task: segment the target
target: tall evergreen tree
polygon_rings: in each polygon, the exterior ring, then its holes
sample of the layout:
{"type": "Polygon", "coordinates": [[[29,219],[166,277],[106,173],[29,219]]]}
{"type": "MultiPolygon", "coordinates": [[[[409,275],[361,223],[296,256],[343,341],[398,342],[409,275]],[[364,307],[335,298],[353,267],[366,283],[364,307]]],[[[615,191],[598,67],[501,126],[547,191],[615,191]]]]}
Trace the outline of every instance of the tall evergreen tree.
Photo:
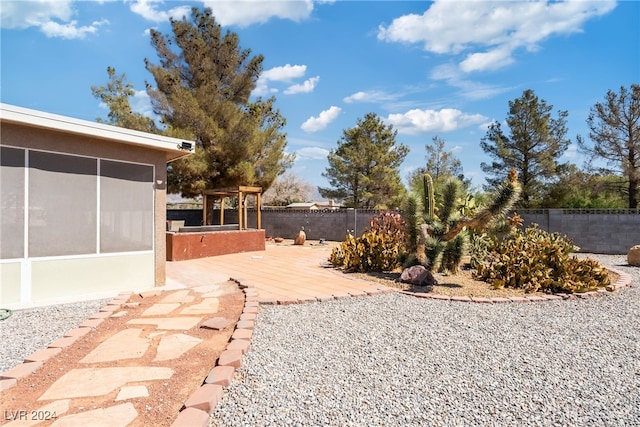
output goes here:
{"type": "Polygon", "coordinates": [[[107,70],[109,81],[106,86],[92,86],[91,89],[94,96],[102,101],[109,109],[108,120],[97,119],[97,122],[110,124],[116,126],[152,133],[161,133],[153,119],[142,114],[132,111],[129,99],[135,95],[135,90],[133,84],[126,81],[126,74],[117,75],[115,69],[109,66],[107,70]]]}
{"type": "Polygon", "coordinates": [[[196,139],[196,154],[173,162],[168,172],[169,192],[180,192],[185,196],[194,196],[209,188],[243,185],[257,185],[267,189],[279,174],[283,173],[293,162],[293,156],[285,153],[286,135],[282,131],[286,121],[275,107],[275,98],[250,100],[250,95],[262,70],[263,55],[252,56],[251,51],[240,47],[238,35],[230,31],[224,33],[209,9],[200,10],[193,7],[190,19],[171,20],[172,35],[164,35],[152,28],[151,41],[161,62],[157,66],[145,58],[146,69],[154,76],[156,87],[146,84],[155,113],[159,115],[170,136],[196,139]]]}
{"type": "Polygon", "coordinates": [[[531,89],[524,91],[522,96],[509,102],[509,112],[506,122],[510,130],[510,136],[505,135],[499,122],[492,123],[481,141],[481,148],[494,159],[491,164],[481,163],[482,170],[489,175],[487,181],[490,187],[497,185],[508,173],[512,168],[517,171],[522,187],[520,207],[534,207],[539,203],[543,193],[544,184],[555,176],[559,164],[558,160],[569,146],[570,140],[566,139],[567,129],[566,125],[567,111],[558,111],[557,119],[551,116],[552,105],[548,105],[545,100],[538,98],[531,89]]]}
{"type": "Polygon", "coordinates": [[[367,113],[363,119],[358,119],[356,127],[345,129],[336,149],[332,150],[328,156],[329,166],[323,174],[329,181],[332,188],[318,188],[323,197],[343,200],[345,206],[359,208],[393,208],[401,206],[406,194],[399,172],[399,167],[408,153],[408,147],[396,143],[397,132],[392,125],[385,125],[375,113],[367,113]]]}
{"type": "Polygon", "coordinates": [[[591,155],[592,159],[602,158],[610,168],[601,168],[600,171],[605,174],[618,174],[625,178],[628,208],[637,208],[640,195],[640,85],[632,83],[630,91],[622,85],[618,94],[610,90],[606,93],[605,102],[596,103],[591,109],[587,122],[590,130],[589,137],[595,144],[591,147],[580,138],[578,140],[580,147],[591,155]]]}
{"type": "Polygon", "coordinates": [[[436,193],[439,193],[446,181],[451,178],[455,178],[463,182],[467,187],[470,183],[464,180],[463,168],[461,162],[452,151],[447,150],[445,146],[446,142],[437,136],[434,136],[431,143],[425,144],[426,156],[426,167],[421,167],[411,172],[407,177],[409,185],[411,191],[419,192],[423,185],[423,178],[424,174],[429,174],[432,178],[437,188],[436,193]]]}

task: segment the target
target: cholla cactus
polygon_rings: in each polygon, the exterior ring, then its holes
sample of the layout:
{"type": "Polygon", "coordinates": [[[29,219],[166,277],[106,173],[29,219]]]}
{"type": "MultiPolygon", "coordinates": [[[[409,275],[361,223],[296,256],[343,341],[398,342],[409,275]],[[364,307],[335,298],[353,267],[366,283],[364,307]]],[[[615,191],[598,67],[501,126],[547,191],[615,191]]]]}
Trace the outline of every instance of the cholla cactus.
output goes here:
{"type": "Polygon", "coordinates": [[[435,198],[434,193],[433,182],[432,177],[428,174],[424,174],[423,177],[424,201],[425,213],[428,219],[434,219],[435,198]]]}
{"type": "Polygon", "coordinates": [[[432,271],[443,271],[456,272],[466,251],[468,239],[467,229],[481,230],[495,217],[505,214],[520,197],[521,187],[517,179],[517,173],[513,169],[509,174],[508,178],[497,190],[490,204],[480,209],[471,217],[462,217],[455,207],[460,195],[460,182],[453,179],[447,182],[443,190],[442,203],[438,211],[438,215],[433,214],[432,194],[427,194],[433,186],[429,175],[424,176],[424,211],[421,216],[416,211],[415,201],[410,202],[409,216],[414,216],[413,221],[410,217],[408,222],[410,227],[415,227],[414,231],[409,229],[410,243],[410,251],[414,251],[412,256],[408,258],[407,264],[419,262],[432,271]]]}

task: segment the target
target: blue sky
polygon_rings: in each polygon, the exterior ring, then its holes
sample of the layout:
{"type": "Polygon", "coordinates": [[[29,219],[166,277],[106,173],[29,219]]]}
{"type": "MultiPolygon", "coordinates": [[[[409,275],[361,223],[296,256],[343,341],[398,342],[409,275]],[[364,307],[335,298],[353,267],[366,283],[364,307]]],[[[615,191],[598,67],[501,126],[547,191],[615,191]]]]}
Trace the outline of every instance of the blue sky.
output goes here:
{"type": "Polygon", "coordinates": [[[374,112],[398,131],[397,141],[411,148],[401,170],[402,177],[425,163],[425,146],[435,135],[446,141],[446,146],[461,160],[465,174],[478,186],[485,182],[479,163],[490,160],[478,145],[489,123],[506,119],[509,101],[520,96],[528,88],[559,110],[569,110],[568,135],[573,142],[564,159],[580,165],[584,162],[575,144],[576,135],[589,136],[585,121],[593,104],[602,101],[607,91],[640,82],[640,1],[434,1],[188,1],[4,1],[0,2],[1,26],[0,100],[6,103],[87,120],[106,117],[107,111],[91,94],[91,86],[107,83],[107,65],[126,75],[138,92],[133,102],[135,110],[150,113],[150,103],[144,91],[145,81],[154,82],[144,66],[144,58],[159,63],[147,32],[151,27],[170,34],[169,18],[187,15],[191,7],[210,7],[223,27],[238,33],[242,47],[264,55],[264,70],[253,95],[276,96],[278,108],[287,120],[288,151],[298,154],[292,172],[315,186],[328,184],[321,175],[327,166],[326,154],[336,147],[344,129],[351,128],[368,112],[374,112]]]}

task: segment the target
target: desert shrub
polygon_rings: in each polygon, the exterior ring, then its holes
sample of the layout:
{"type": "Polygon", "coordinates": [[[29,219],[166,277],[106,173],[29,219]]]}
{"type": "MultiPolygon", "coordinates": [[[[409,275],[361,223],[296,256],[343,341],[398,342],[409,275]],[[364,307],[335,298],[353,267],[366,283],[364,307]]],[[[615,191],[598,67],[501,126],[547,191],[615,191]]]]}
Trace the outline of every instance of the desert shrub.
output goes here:
{"type": "Polygon", "coordinates": [[[406,236],[405,232],[406,226],[403,218],[398,212],[390,211],[385,211],[370,219],[368,228],[360,237],[356,238],[349,234],[339,247],[333,249],[329,261],[334,267],[341,267],[350,272],[390,271],[398,267],[404,251],[406,236]]]}
{"type": "Polygon", "coordinates": [[[470,233],[469,242],[469,246],[470,266],[475,269],[482,262],[487,259],[487,257],[494,245],[494,243],[487,233],[470,233]]]}
{"type": "Polygon", "coordinates": [[[491,221],[481,233],[472,229],[469,239],[468,251],[470,256],[470,264],[472,268],[477,268],[480,263],[486,259],[489,254],[498,244],[511,236],[517,229],[522,227],[523,223],[522,217],[514,212],[511,216],[503,217],[498,217],[491,221]]]}
{"type": "Polygon", "coordinates": [[[388,237],[389,241],[404,245],[407,239],[406,232],[407,227],[406,222],[402,215],[396,211],[384,211],[369,219],[369,230],[377,232],[379,234],[383,234],[388,237]]]}
{"type": "Polygon", "coordinates": [[[569,239],[556,233],[550,233],[540,230],[535,224],[524,230],[518,229],[503,240],[499,241],[484,261],[480,262],[476,267],[475,278],[491,283],[495,288],[520,288],[526,292],[567,293],[585,292],[596,290],[600,287],[608,287],[610,283],[607,271],[595,261],[590,259],[580,260],[570,254],[577,249],[569,239]]]}

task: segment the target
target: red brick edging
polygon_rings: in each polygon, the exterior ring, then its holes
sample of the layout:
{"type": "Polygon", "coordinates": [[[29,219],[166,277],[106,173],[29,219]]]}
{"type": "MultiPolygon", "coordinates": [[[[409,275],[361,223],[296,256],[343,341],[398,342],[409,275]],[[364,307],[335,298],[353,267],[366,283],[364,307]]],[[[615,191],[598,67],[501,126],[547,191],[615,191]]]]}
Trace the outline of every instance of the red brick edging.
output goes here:
{"type": "Polygon", "coordinates": [[[259,309],[258,294],[254,286],[245,284],[233,279],[243,291],[245,300],[244,307],[230,340],[225,349],[220,355],[215,365],[204,380],[203,384],[189,396],[177,417],[171,425],[173,427],[180,427],[209,426],[210,415],[215,409],[223,395],[223,388],[231,384],[236,369],[242,366],[242,357],[249,349],[256,317],[259,309]]]}
{"type": "Polygon", "coordinates": [[[6,371],[0,373],[0,391],[4,391],[16,385],[18,380],[31,374],[37,370],[48,360],[60,352],[65,348],[70,346],[81,337],[85,335],[98,326],[115,311],[125,304],[133,293],[131,292],[122,292],[110,301],[96,313],[76,328],[70,330],[61,338],[54,341],[48,345],[46,349],[39,350],[24,358],[22,363],[6,371]]]}

